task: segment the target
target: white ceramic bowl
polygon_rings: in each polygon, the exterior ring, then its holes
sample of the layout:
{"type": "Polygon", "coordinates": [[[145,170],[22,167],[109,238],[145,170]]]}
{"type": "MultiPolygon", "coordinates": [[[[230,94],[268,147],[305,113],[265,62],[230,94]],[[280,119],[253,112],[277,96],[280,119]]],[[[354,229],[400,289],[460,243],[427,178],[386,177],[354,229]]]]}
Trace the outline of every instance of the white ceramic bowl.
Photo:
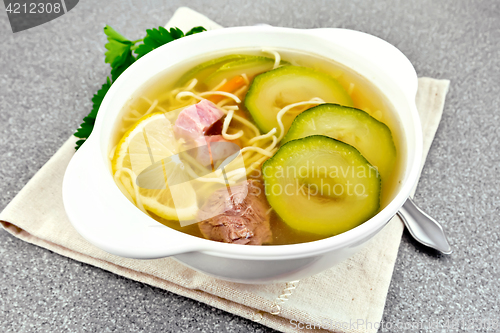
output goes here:
{"type": "Polygon", "coordinates": [[[258,26],[230,28],[206,32],[177,40],[159,48],[142,58],[124,72],[112,86],[101,105],[93,132],[85,144],[78,150],[68,166],[63,183],[63,201],[68,216],[75,229],[88,241],[107,252],[121,256],[142,259],[148,259],[172,256],[181,262],[199,271],[227,280],[248,283],[265,283],[296,280],[322,271],[349,257],[356,252],[384,227],[404,203],[417,181],[422,156],[422,139],[420,123],[414,100],[417,88],[417,79],[415,71],[408,59],[397,49],[379,38],[360,32],[342,29],[324,29],[304,30],[258,26]],[[110,170],[108,152],[112,130],[123,106],[136,90],[158,73],[186,60],[213,52],[242,47],[258,47],[283,48],[308,52],[332,59],[351,68],[366,78],[381,90],[397,111],[404,138],[403,148],[406,152],[403,182],[394,199],[378,214],[360,226],[339,235],[318,241],[292,245],[268,246],[253,246],[228,244],[202,239],[162,226],[130,203],[114,183],[110,170]]]}

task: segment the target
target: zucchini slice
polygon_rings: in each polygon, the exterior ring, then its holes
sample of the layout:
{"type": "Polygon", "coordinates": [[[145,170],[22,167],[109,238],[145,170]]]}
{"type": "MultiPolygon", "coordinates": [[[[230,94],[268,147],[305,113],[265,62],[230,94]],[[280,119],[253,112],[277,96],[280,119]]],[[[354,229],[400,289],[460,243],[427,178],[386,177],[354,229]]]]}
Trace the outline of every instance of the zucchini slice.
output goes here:
{"type": "Polygon", "coordinates": [[[186,73],[178,80],[176,85],[185,85],[191,80],[196,77],[200,81],[204,81],[211,73],[227,63],[244,59],[253,56],[238,54],[234,54],[221,57],[204,62],[194,67],[186,73]]]}
{"type": "Polygon", "coordinates": [[[371,164],[377,168],[381,175],[382,181],[389,178],[396,162],[396,150],[390,129],[383,123],[377,120],[364,111],[357,109],[334,104],[323,104],[304,111],[295,118],[289,130],[283,139],[282,144],[289,141],[313,135],[324,135],[339,140],[355,147],[371,164]]]}
{"type": "Polygon", "coordinates": [[[375,215],[380,207],[380,191],[381,187],[380,176],[373,166],[353,147],[347,144],[325,136],[316,135],[290,141],[281,147],[274,156],[265,162],[262,169],[266,196],[270,204],[285,223],[294,229],[325,236],[337,235],[358,226],[375,215]]]}
{"type": "MultiPolygon", "coordinates": [[[[246,74],[250,81],[255,75],[269,71],[273,68],[275,60],[267,57],[259,56],[246,56],[246,57],[229,62],[224,64],[216,71],[207,77],[205,81],[209,89],[212,89],[224,79],[228,80],[238,75],[246,74]]],[[[289,64],[290,63],[282,61],[281,65],[289,64]]]]}
{"type": "MultiPolygon", "coordinates": [[[[244,102],[246,107],[251,114],[258,127],[264,132],[268,132],[275,127],[279,129],[276,117],[279,111],[284,107],[290,104],[309,100],[315,97],[319,97],[326,102],[336,103],[349,106],[353,105],[352,100],[346,91],[338,81],[332,77],[328,75],[310,68],[295,66],[284,66],[256,76],[251,85],[244,102]]],[[[282,119],[286,131],[289,127],[298,112],[289,111],[282,119]]]]}

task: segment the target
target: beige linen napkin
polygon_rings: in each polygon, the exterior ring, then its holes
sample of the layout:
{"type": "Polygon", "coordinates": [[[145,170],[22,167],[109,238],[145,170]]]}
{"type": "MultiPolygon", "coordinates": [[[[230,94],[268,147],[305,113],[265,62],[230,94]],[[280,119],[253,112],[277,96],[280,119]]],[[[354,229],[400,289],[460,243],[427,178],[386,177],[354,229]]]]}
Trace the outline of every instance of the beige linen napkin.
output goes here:
{"type": "MultiPolygon", "coordinates": [[[[61,189],[64,172],[69,161],[74,153],[75,138],[71,137],[25,186],[0,215],[0,222],[7,231],[20,239],[82,262],[96,266],[114,273],[186,296],[284,332],[303,332],[298,323],[315,323],[328,331],[355,332],[376,332],[378,323],[381,319],[403,229],[401,221],[396,217],[359,253],[334,267],[314,276],[301,280],[286,301],[280,305],[282,310],[276,315],[276,299],[290,285],[284,284],[260,285],[247,285],[222,281],[187,268],[173,259],[140,260],[128,259],[108,254],[85,241],[73,228],[67,218],[62,204],[61,189]],[[339,329],[340,323],[344,323],[344,328],[339,329]],[[352,325],[363,321],[363,325],[352,325]]],[[[416,101],[422,122],[424,135],[424,157],[426,156],[440,121],[449,81],[426,78],[420,78],[416,101]]],[[[202,25],[214,28],[219,27],[202,15],[182,7],[167,25],[177,25],[185,30],[195,25],[202,25]]]]}

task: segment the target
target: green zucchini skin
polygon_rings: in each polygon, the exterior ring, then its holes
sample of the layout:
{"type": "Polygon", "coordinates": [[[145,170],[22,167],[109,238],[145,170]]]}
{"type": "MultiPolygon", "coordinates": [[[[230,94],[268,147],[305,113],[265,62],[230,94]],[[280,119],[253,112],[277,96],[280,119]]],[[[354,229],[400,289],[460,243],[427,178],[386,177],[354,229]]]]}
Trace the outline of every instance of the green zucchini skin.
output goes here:
{"type": "MultiPolygon", "coordinates": [[[[283,66],[266,72],[256,76],[253,81],[245,98],[245,106],[252,116],[259,129],[265,133],[271,130],[275,127],[279,129],[276,117],[279,111],[284,107],[290,104],[300,102],[307,101],[315,97],[319,97],[326,102],[336,103],[349,106],[353,105],[352,100],[346,91],[338,81],[329,75],[310,68],[297,66],[283,66]]],[[[288,112],[282,119],[286,131],[292,122],[297,112],[288,112]]]]}
{"type": "Polygon", "coordinates": [[[396,163],[397,153],[391,132],[388,126],[374,118],[364,111],[355,108],[343,106],[336,104],[323,104],[304,111],[295,118],[289,130],[281,142],[283,144],[289,141],[313,135],[324,135],[339,140],[355,147],[371,164],[377,168],[381,175],[382,181],[390,177],[396,163]]]}
{"type": "MultiPolygon", "coordinates": [[[[246,74],[250,81],[255,76],[273,69],[275,60],[271,58],[260,56],[250,56],[250,55],[243,58],[226,63],[208,77],[204,81],[209,89],[213,89],[217,85],[224,79],[230,80],[232,78],[238,75],[246,74]]],[[[281,60],[280,65],[289,65],[289,63],[281,60]]]]}
{"type": "Polygon", "coordinates": [[[294,229],[324,236],[330,236],[339,234],[354,228],[374,216],[380,208],[380,197],[381,185],[380,176],[374,167],[352,146],[326,136],[316,135],[290,141],[280,147],[276,154],[263,164],[262,171],[267,199],[275,211],[283,220],[287,224],[294,229]]]}
{"type": "Polygon", "coordinates": [[[199,81],[203,81],[214,71],[228,63],[246,59],[252,56],[240,54],[232,54],[209,60],[198,65],[194,67],[186,73],[178,80],[176,84],[181,86],[187,84],[191,80],[196,77],[199,81]]]}

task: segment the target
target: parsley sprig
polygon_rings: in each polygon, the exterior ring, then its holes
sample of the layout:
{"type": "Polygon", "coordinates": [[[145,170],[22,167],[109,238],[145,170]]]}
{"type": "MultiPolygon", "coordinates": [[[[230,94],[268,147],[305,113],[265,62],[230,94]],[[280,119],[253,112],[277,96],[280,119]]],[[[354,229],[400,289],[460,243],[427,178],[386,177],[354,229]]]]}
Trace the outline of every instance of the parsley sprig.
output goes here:
{"type": "Polygon", "coordinates": [[[99,108],[106,94],[111,86],[122,73],[138,59],[155,49],[174,40],[187,36],[205,31],[207,30],[202,27],[196,27],[190,30],[185,34],[179,28],[171,28],[168,30],[162,27],[150,29],[146,30],[146,36],[142,39],[131,41],[125,38],[111,27],[106,25],[104,32],[107,36],[108,41],[105,46],[107,50],[105,53],[105,62],[111,65],[111,80],[108,76],[106,81],[92,99],[93,106],[91,112],[84,118],[82,123],[74,135],[81,140],[76,141],[76,151],[81,146],[90,135],[93,129],[99,108]]]}

